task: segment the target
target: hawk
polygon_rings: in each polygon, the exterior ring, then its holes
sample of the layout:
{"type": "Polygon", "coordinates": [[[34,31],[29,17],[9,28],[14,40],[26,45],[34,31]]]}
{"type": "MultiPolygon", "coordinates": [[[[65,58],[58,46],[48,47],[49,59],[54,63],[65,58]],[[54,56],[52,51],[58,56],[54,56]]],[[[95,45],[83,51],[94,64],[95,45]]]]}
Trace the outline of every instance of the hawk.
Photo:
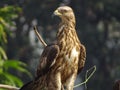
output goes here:
{"type": "Polygon", "coordinates": [[[74,84],[77,74],[81,71],[84,66],[86,57],[86,50],[83,44],[82,45],[77,35],[75,27],[76,24],[75,17],[74,13],[71,7],[67,6],[60,6],[54,11],[54,15],[58,16],[61,20],[58,30],[56,38],[56,42],[53,43],[45,47],[41,56],[39,65],[38,66],[37,71],[37,75],[36,79],[30,82],[21,88],[21,90],[65,90],[73,90],[74,84]]]}

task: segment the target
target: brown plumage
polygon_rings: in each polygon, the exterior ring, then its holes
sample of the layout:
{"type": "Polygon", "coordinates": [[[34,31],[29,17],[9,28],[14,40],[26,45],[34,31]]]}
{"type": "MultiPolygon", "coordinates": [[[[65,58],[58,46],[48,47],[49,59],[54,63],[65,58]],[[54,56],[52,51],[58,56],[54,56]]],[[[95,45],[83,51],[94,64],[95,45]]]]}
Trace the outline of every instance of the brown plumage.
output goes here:
{"type": "Polygon", "coordinates": [[[114,83],[113,88],[113,90],[120,90],[120,80],[118,80],[114,83]]]}
{"type": "Polygon", "coordinates": [[[84,66],[85,62],[86,55],[86,51],[84,45],[81,44],[76,33],[75,26],[75,17],[73,11],[70,7],[66,6],[61,6],[55,10],[54,14],[60,17],[61,19],[60,26],[59,24],[59,29],[57,35],[56,42],[46,47],[45,48],[41,56],[40,60],[40,64],[38,65],[37,74],[37,78],[33,81],[28,84],[21,89],[22,90],[64,90],[65,87],[66,89],[67,90],[73,90],[74,82],[78,73],[81,71],[84,66]],[[30,88],[27,88],[28,87],[30,88]]]}

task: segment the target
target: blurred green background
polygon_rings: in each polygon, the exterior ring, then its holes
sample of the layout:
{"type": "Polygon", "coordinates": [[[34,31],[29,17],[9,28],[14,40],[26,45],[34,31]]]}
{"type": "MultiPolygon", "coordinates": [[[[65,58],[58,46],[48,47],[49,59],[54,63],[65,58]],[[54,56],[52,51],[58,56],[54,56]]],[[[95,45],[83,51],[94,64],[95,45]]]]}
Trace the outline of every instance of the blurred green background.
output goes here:
{"type": "MultiPolygon", "coordinates": [[[[85,67],[81,74],[77,77],[76,84],[80,83],[80,82],[84,81],[85,72],[91,67],[95,65],[96,65],[97,69],[95,73],[88,83],[87,84],[88,89],[86,90],[112,90],[113,85],[114,81],[120,79],[120,1],[118,0],[0,0],[0,68],[0,83],[2,83],[14,85],[19,87],[31,80],[32,80],[30,73],[31,71],[33,78],[35,75],[36,67],[37,67],[39,59],[43,49],[43,46],[39,41],[33,30],[33,26],[36,25],[38,26],[39,32],[42,36],[45,41],[49,44],[55,39],[57,30],[57,24],[58,24],[51,16],[54,10],[58,7],[62,5],[67,5],[72,7],[75,13],[76,19],[76,27],[77,33],[82,43],[86,46],[87,52],[87,58],[85,67]],[[14,77],[19,78],[14,80],[15,83],[11,84],[11,80],[9,80],[10,76],[9,74],[14,75],[14,77]]],[[[74,90],[85,90],[83,86],[79,87],[74,90]]],[[[12,79],[13,81],[13,76],[12,79]]]]}

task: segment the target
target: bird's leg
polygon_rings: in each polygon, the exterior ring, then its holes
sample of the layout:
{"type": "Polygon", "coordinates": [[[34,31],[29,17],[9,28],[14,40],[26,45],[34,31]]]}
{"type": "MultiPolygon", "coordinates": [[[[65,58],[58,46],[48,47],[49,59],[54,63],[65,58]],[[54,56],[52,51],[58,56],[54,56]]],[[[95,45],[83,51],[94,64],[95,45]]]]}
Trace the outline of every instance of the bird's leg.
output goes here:
{"type": "Polygon", "coordinates": [[[76,74],[72,74],[69,78],[66,83],[66,89],[64,90],[73,90],[74,84],[76,78],[76,74]]]}
{"type": "Polygon", "coordinates": [[[63,84],[61,84],[61,90],[65,90],[63,84]]]}
{"type": "Polygon", "coordinates": [[[56,81],[57,87],[57,89],[55,90],[64,90],[63,86],[61,82],[61,75],[62,74],[58,73],[56,74],[56,78],[55,78],[57,82],[56,81]]]}
{"type": "Polygon", "coordinates": [[[58,71],[58,73],[51,74],[51,75],[50,79],[51,78],[50,82],[51,80],[50,85],[49,87],[52,87],[48,89],[50,90],[64,90],[63,86],[61,82],[61,75],[58,71]],[[52,88],[53,89],[51,89],[51,88],[52,88]]]}

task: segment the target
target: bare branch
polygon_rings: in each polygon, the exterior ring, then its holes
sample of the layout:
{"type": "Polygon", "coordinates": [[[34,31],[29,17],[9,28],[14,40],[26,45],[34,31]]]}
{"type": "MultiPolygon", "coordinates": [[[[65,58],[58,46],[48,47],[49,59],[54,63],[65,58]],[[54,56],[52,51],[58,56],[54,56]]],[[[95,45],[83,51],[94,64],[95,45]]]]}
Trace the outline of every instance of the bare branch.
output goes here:
{"type": "Polygon", "coordinates": [[[38,30],[36,26],[34,26],[34,30],[37,36],[40,41],[44,46],[45,48],[47,45],[44,40],[43,40],[41,36],[38,32],[37,30],[38,30]]]}
{"type": "Polygon", "coordinates": [[[0,88],[6,89],[9,90],[19,90],[19,88],[12,86],[8,85],[0,84],[0,88]]]}
{"type": "Polygon", "coordinates": [[[86,84],[91,77],[92,77],[96,70],[96,66],[91,67],[89,70],[86,71],[85,80],[85,81],[79,84],[74,86],[74,88],[78,87],[84,84],[85,84],[85,88],[87,89],[87,88],[86,84]],[[90,71],[93,70],[91,74],[88,76],[88,72],[90,71]]]}

